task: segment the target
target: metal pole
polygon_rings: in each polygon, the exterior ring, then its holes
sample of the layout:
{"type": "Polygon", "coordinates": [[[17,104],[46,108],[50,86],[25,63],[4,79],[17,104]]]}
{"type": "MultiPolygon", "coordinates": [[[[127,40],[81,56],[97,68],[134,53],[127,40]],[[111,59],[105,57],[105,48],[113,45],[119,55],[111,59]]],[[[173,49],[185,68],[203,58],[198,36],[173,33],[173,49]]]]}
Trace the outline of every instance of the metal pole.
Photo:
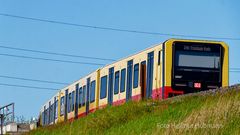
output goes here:
{"type": "Polygon", "coordinates": [[[14,122],[15,116],[15,115],[14,112],[15,114],[14,108],[15,110],[15,106],[13,102],[12,105],[13,118],[12,122],[14,122]]]}

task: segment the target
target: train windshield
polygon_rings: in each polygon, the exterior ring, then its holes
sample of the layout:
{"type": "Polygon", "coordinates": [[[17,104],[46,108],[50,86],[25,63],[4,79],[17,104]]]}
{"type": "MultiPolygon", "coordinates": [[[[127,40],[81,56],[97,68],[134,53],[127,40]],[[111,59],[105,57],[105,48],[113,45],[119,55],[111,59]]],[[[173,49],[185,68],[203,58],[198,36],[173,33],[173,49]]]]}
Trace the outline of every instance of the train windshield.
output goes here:
{"type": "Polygon", "coordinates": [[[220,67],[220,53],[214,52],[207,52],[185,51],[176,51],[175,60],[175,66],[180,67],[198,68],[219,69],[220,67]]]}

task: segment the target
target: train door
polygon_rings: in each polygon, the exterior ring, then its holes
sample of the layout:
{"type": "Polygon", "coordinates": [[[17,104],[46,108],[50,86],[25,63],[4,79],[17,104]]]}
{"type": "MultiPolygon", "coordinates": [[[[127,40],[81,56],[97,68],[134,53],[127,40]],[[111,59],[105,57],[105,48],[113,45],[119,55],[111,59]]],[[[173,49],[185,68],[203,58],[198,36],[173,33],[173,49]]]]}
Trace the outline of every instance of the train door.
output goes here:
{"type": "Polygon", "coordinates": [[[141,93],[141,97],[142,99],[146,98],[146,61],[142,61],[144,62],[141,62],[141,66],[140,69],[141,67],[140,72],[140,79],[141,93]]]}
{"type": "Polygon", "coordinates": [[[128,61],[127,72],[127,82],[126,97],[126,101],[130,100],[132,96],[132,81],[133,77],[132,79],[133,65],[133,60],[129,60],[131,61],[128,61]]]}
{"type": "Polygon", "coordinates": [[[78,98],[79,94],[79,84],[76,84],[75,88],[76,86],[75,90],[76,88],[76,94],[75,98],[76,96],[75,103],[75,119],[79,118],[78,117],[78,106],[79,102],[78,104],[79,98],[78,100],[79,96],[78,98]]]}
{"type": "Polygon", "coordinates": [[[113,101],[113,81],[114,77],[113,79],[114,73],[114,67],[113,67],[109,69],[109,76],[108,91],[108,104],[111,105],[112,105],[113,101]]]}
{"type": "Polygon", "coordinates": [[[147,93],[146,91],[147,98],[151,98],[152,97],[152,93],[153,79],[153,73],[154,59],[154,52],[150,52],[151,53],[148,53],[147,68],[147,93]]]}
{"type": "Polygon", "coordinates": [[[89,102],[90,98],[89,100],[90,94],[90,83],[91,79],[89,77],[87,80],[87,87],[86,91],[87,89],[86,103],[86,116],[89,112],[89,102]]]}
{"type": "Polygon", "coordinates": [[[65,102],[64,115],[64,121],[67,121],[68,117],[67,118],[68,112],[68,90],[69,89],[65,90],[65,102]]]}

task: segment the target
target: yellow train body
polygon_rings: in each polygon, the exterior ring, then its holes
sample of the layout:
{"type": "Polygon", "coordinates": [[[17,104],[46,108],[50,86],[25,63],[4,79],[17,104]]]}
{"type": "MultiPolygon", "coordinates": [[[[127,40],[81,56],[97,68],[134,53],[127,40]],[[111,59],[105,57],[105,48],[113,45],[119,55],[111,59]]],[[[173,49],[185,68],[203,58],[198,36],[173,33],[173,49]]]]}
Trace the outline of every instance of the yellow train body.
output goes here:
{"type": "MultiPolygon", "coordinates": [[[[152,47],[138,53],[122,59],[99,69],[82,78],[68,86],[62,89],[45,104],[43,106],[40,111],[39,119],[40,125],[44,126],[66,121],[70,121],[84,116],[108,105],[120,105],[130,100],[138,101],[144,98],[151,98],[156,100],[160,100],[174,96],[187,93],[190,91],[185,91],[185,87],[192,92],[210,89],[216,87],[224,87],[229,85],[229,54],[228,47],[224,42],[199,40],[170,39],[165,42],[152,47]],[[204,59],[208,54],[214,54],[213,56],[209,56],[209,60],[214,58],[214,67],[219,68],[217,69],[206,70],[206,69],[201,70],[202,74],[206,74],[203,72],[213,72],[213,77],[219,76],[219,80],[215,82],[213,80],[210,85],[198,79],[193,80],[189,80],[184,83],[182,83],[184,79],[180,79],[182,74],[183,77],[185,72],[187,74],[191,73],[194,77],[195,69],[191,71],[189,67],[182,70],[178,69],[176,63],[179,64],[180,58],[188,56],[180,53],[187,52],[184,48],[191,49],[192,48],[194,52],[201,50],[206,51],[207,55],[203,55],[204,59]],[[220,53],[215,56],[215,52],[207,52],[215,49],[220,47],[220,53]],[[176,48],[179,48],[183,50],[177,50],[176,48]],[[180,75],[175,75],[175,73],[179,73],[180,75]],[[216,83],[216,86],[210,86],[216,83]],[[177,57],[177,53],[179,53],[179,57],[177,57]],[[184,46],[181,48],[177,46],[184,46]]],[[[196,54],[192,52],[193,58],[198,57],[196,54]]],[[[182,62],[189,65],[185,61],[182,62]]]]}

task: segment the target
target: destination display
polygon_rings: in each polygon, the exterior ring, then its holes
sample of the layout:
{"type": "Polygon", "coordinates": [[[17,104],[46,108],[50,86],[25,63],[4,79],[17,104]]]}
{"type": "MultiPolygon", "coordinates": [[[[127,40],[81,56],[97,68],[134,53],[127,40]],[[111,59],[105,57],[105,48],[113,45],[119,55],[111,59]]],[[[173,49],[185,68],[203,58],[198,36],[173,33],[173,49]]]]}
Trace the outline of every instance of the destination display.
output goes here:
{"type": "Polygon", "coordinates": [[[197,43],[181,42],[175,42],[174,45],[174,50],[177,51],[177,50],[180,51],[189,51],[204,52],[215,52],[220,53],[221,49],[221,48],[220,44],[211,44],[197,43]]]}

